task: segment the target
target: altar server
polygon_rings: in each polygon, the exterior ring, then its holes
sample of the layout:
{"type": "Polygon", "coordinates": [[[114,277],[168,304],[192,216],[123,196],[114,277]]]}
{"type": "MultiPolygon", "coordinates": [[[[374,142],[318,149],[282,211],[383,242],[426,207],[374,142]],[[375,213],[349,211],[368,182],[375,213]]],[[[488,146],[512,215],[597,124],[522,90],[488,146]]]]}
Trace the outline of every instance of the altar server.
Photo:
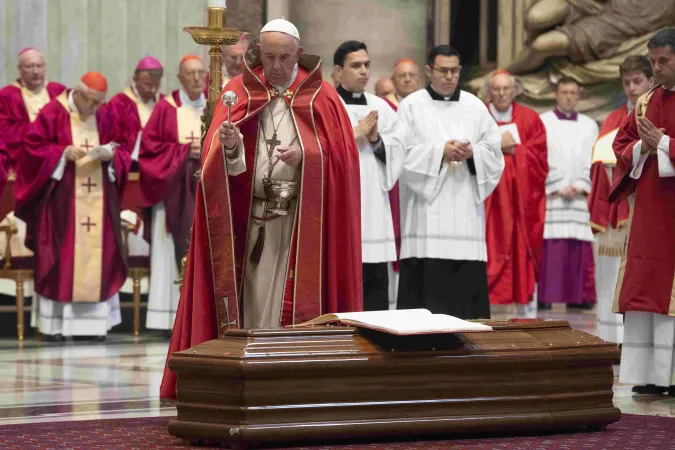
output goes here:
{"type": "Polygon", "coordinates": [[[402,171],[406,148],[406,129],[394,111],[383,99],[365,92],[366,86],[370,78],[370,59],[366,44],[356,41],[348,41],[339,46],[334,55],[334,64],[342,81],[337,89],[350,117],[359,151],[361,191],[361,212],[364,310],[385,310],[389,308],[389,274],[392,263],[397,260],[393,222],[388,192],[393,188],[402,171]]]}
{"type": "Polygon", "coordinates": [[[564,78],[558,84],[556,90],[556,108],[540,116],[546,127],[549,169],[546,185],[547,198],[544,237],[538,294],[539,308],[550,309],[552,303],[563,303],[571,307],[591,309],[595,303],[594,266],[592,243],[593,237],[589,221],[589,213],[587,205],[587,196],[590,191],[590,169],[592,148],[598,136],[598,126],[593,119],[576,111],[579,98],[579,85],[574,79],[564,78]]]}
{"type": "Polygon", "coordinates": [[[484,202],[497,186],[504,169],[504,158],[501,148],[501,134],[497,125],[483,102],[473,95],[458,88],[461,68],[460,54],[452,47],[441,45],[432,49],[425,70],[431,84],[407,97],[399,105],[399,116],[412,132],[414,144],[409,147],[400,183],[401,189],[402,244],[401,253],[401,276],[398,303],[398,309],[426,308],[436,313],[445,313],[465,319],[490,318],[486,263],[487,257],[484,202]]]}

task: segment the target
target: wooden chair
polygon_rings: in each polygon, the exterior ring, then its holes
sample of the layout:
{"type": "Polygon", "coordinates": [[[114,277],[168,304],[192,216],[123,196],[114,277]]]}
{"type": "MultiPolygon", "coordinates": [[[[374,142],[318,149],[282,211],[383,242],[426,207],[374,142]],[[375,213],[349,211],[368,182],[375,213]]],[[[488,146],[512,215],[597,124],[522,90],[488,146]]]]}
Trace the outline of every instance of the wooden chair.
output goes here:
{"type": "Polygon", "coordinates": [[[136,226],[122,220],[123,244],[123,249],[127,260],[128,276],[133,280],[133,308],[134,312],[133,335],[138,337],[140,328],[140,316],[141,288],[140,283],[142,279],[150,276],[149,257],[145,256],[131,256],[129,253],[129,248],[128,244],[129,234],[134,232],[136,226]]]}
{"type": "Polygon", "coordinates": [[[29,280],[33,279],[34,258],[32,256],[24,257],[13,257],[11,251],[11,247],[10,243],[12,236],[16,235],[18,231],[16,225],[4,225],[0,227],[0,233],[5,233],[6,243],[4,257],[0,271],[0,278],[13,280],[16,284],[16,302],[17,324],[17,336],[19,341],[23,341],[24,337],[24,314],[25,308],[24,283],[29,280]]]}

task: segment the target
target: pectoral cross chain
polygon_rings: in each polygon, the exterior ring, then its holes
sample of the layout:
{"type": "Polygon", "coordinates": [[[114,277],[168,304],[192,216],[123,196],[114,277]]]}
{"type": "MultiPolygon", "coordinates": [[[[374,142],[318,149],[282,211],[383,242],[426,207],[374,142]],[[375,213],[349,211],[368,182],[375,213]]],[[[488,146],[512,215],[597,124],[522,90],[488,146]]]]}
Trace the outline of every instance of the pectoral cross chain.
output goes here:
{"type": "Polygon", "coordinates": [[[281,145],[281,141],[277,139],[277,135],[275,131],[272,137],[272,138],[265,141],[268,146],[268,156],[271,160],[274,151],[277,146],[281,145]]]}

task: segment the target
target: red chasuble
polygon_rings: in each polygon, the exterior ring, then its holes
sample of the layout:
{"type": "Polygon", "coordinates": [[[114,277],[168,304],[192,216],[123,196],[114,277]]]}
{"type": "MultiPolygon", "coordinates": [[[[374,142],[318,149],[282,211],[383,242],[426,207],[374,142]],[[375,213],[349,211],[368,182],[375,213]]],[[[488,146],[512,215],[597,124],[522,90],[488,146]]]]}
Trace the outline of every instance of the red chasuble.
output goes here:
{"type": "MultiPolygon", "coordinates": [[[[497,188],[485,201],[488,260],[487,266],[488,274],[490,304],[527,304],[534,292],[541,257],[546,206],[545,183],[548,172],[548,166],[545,128],[537,113],[528,108],[514,103],[512,113],[512,123],[516,124],[521,143],[516,145],[514,155],[504,154],[505,168],[497,188]]],[[[508,123],[496,122],[501,126],[508,123]]]]}
{"type": "Polygon", "coordinates": [[[138,134],[143,129],[136,102],[127,94],[126,90],[112,97],[108,103],[118,118],[121,132],[126,139],[125,143],[130,152],[133,151],[138,134]]]}
{"type": "MultiPolygon", "coordinates": [[[[35,243],[27,236],[26,245],[34,251],[36,259],[35,278],[35,289],[37,293],[50,299],[64,302],[78,301],[73,282],[76,270],[76,252],[83,252],[75,246],[77,231],[85,232],[93,229],[98,232],[103,227],[102,238],[97,244],[101,255],[100,294],[91,299],[80,301],[104,301],[116,294],[126,279],[127,272],[122,249],[120,222],[120,199],[126,182],[131,160],[125,144],[116,148],[112,162],[101,162],[100,174],[96,173],[91,177],[102,181],[103,206],[101,223],[76,217],[79,206],[75,201],[84,191],[96,190],[96,185],[89,180],[90,186],[78,185],[76,163],[68,161],[61,181],[52,179],[52,175],[67,145],[76,145],[88,151],[93,146],[88,142],[73,142],[70,111],[66,109],[67,102],[65,91],[62,96],[58,97],[43,108],[27,134],[23,151],[19,161],[15,187],[16,215],[28,224],[30,234],[36,238],[35,243]],[[116,183],[109,182],[108,169],[109,164],[114,164],[116,183]]],[[[120,142],[118,130],[112,113],[105,104],[97,111],[96,120],[99,143],[120,142]]]]}
{"type": "MultiPolygon", "coordinates": [[[[359,157],[350,120],[335,89],[321,79],[321,58],[303,55],[295,82],[282,95],[290,108],[304,154],[301,170],[301,188],[298,198],[299,213],[293,237],[281,321],[283,326],[306,321],[324,313],[362,310],[362,285],[359,157]]],[[[256,53],[245,61],[243,74],[234,78],[224,89],[236,92],[240,101],[232,108],[232,120],[243,134],[247,171],[237,176],[227,176],[225,157],[217,131],[221,123],[227,119],[227,108],[219,102],[204,144],[204,155],[187,266],[168,356],[217,337],[229,328],[239,328],[243,322],[240,292],[243,281],[243,269],[248,257],[245,253],[249,223],[260,111],[280,94],[266,82],[256,53]]],[[[174,399],[176,375],[166,368],[159,396],[174,399]]]]}
{"type": "MultiPolygon", "coordinates": [[[[633,147],[640,139],[637,130],[635,114],[631,114],[629,120],[624,122],[614,142],[613,146],[617,161],[610,201],[629,199],[630,211],[628,222],[628,239],[626,251],[623,256],[617,286],[617,295],[614,302],[614,312],[640,311],[675,316],[675,177],[660,177],[657,156],[653,151],[647,158],[640,177],[636,180],[630,177],[633,161],[633,147]]],[[[669,144],[669,157],[671,164],[675,162],[675,122],[675,92],[665,90],[660,86],[653,91],[646,108],[646,116],[656,127],[665,129],[665,134],[671,137],[669,144]]],[[[643,109],[639,100],[635,113],[643,109]]]]}
{"type": "MultiPolygon", "coordinates": [[[[141,147],[138,159],[143,207],[148,207],[164,201],[167,227],[173,238],[178,264],[188,251],[188,243],[195,205],[197,182],[195,174],[199,169],[199,161],[189,159],[190,143],[179,144],[177,107],[181,106],[179,91],[175,90],[171,95],[176,106],[169,103],[166,98],[162,98],[155,106],[152,114],[143,131],[141,147]]],[[[150,227],[147,215],[145,225],[149,233],[150,227]]],[[[145,238],[150,243],[150,237],[145,238]]]]}
{"type": "MultiPolygon", "coordinates": [[[[21,86],[18,80],[12,84],[5,87],[0,90],[0,137],[5,143],[8,152],[10,156],[10,165],[12,169],[20,157],[23,142],[32,121],[23,96],[21,86]]],[[[53,99],[65,90],[65,86],[58,83],[48,82],[46,88],[49,99],[53,99]]]]}
{"type": "MultiPolygon", "coordinates": [[[[616,229],[618,225],[624,223],[628,218],[628,204],[626,200],[609,204],[609,195],[611,188],[611,181],[607,173],[606,162],[598,160],[593,163],[591,170],[591,191],[588,198],[588,206],[590,214],[590,224],[594,233],[603,232],[610,226],[616,229]]],[[[628,116],[628,107],[624,105],[607,116],[599,132],[599,140],[618,130],[628,116]]]]}
{"type": "Polygon", "coordinates": [[[6,146],[5,145],[0,137],[0,197],[4,191],[5,186],[8,178],[8,170],[9,158],[6,146]]]}

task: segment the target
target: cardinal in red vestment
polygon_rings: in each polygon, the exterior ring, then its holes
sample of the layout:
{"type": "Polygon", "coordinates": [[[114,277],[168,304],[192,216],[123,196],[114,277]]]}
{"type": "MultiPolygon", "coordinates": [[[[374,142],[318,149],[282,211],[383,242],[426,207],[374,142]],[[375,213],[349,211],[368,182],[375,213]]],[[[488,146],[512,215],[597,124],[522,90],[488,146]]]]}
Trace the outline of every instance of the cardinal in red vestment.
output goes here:
{"type": "MultiPolygon", "coordinates": [[[[262,28],[260,46],[246,55],[243,74],[235,78],[224,88],[239,97],[232,108],[230,124],[227,108],[219,102],[204,144],[203,160],[189,254],[169,354],[221,336],[227,329],[245,327],[278,327],[303,322],[325,313],[362,310],[359,157],[350,120],[334,88],[322,80],[320,57],[302,55],[298,30],[289,22],[278,18],[262,28]],[[274,189],[289,189],[290,196],[279,197],[274,189]]],[[[162,398],[175,398],[176,376],[166,368],[160,392],[162,398]]]]}
{"type": "Polygon", "coordinates": [[[46,66],[43,56],[36,48],[26,48],[19,53],[19,62],[18,66],[20,78],[13,83],[0,90],[0,136],[4,141],[10,156],[9,164],[12,170],[20,156],[24,139],[28,131],[30,123],[34,121],[41,108],[65,90],[65,86],[52,82],[45,82],[46,66]]]}
{"type": "Polygon", "coordinates": [[[537,113],[513,101],[515,89],[513,76],[505,71],[497,71],[490,77],[488,87],[491,100],[487,106],[502,131],[502,151],[505,158],[505,168],[498,186],[485,202],[488,257],[488,275],[490,304],[516,304],[516,315],[533,318],[535,310],[532,302],[542,250],[546,202],[545,183],[548,172],[548,166],[545,128],[537,113]]]}
{"type": "Polygon", "coordinates": [[[638,100],[635,111],[623,125],[617,135],[613,146],[617,161],[610,201],[628,199],[631,209],[627,225],[628,235],[625,253],[622,258],[614,303],[614,312],[625,313],[624,334],[620,372],[620,382],[637,385],[638,392],[656,393],[675,392],[675,242],[675,29],[665,29],[655,34],[648,43],[649,55],[653,68],[654,80],[658,86],[638,100]]]}
{"type": "Polygon", "coordinates": [[[139,166],[141,194],[141,206],[148,208],[144,218],[146,240],[151,244],[151,271],[153,275],[150,282],[146,327],[151,329],[172,330],[180,294],[175,283],[179,276],[181,260],[187,253],[195,201],[197,182],[196,174],[199,169],[201,125],[201,120],[206,102],[204,91],[206,71],[200,58],[194,55],[187,55],[180,61],[179,70],[180,88],[161,99],[154,108],[151,116],[143,130],[138,162],[139,166]]]}
{"type": "MultiPolygon", "coordinates": [[[[83,76],[77,88],[63,92],[42,109],[27,135],[19,163],[15,188],[16,215],[27,223],[33,239],[27,239],[27,244],[35,253],[35,290],[39,297],[41,322],[48,310],[61,320],[56,303],[69,303],[87,306],[102,301],[106,312],[114,313],[119,324],[119,304],[112,308],[107,301],[116,296],[126,278],[127,272],[122,248],[120,222],[120,202],[131,161],[130,156],[120,136],[114,114],[104,103],[108,84],[100,73],[90,72],[83,76]]],[[[83,329],[78,331],[77,324],[56,329],[52,321],[39,327],[44,334],[100,336],[106,334],[108,320],[92,321],[91,316],[83,320],[83,329]]],[[[77,321],[77,307],[68,308],[73,320],[77,321]]]]}

